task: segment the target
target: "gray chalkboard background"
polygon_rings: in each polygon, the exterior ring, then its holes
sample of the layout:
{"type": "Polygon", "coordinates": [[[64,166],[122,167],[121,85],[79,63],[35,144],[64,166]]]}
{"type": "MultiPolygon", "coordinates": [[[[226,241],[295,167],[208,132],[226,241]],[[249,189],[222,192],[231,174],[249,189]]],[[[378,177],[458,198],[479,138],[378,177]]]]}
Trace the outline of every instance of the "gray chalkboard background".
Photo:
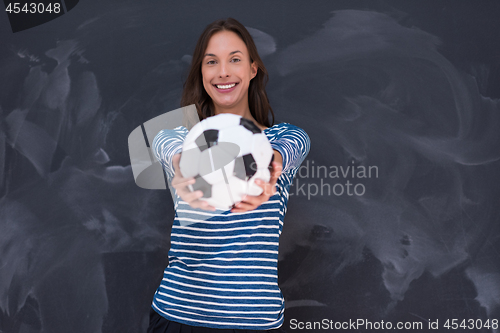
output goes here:
{"type": "MultiPolygon", "coordinates": [[[[167,261],[170,228],[174,214],[169,190],[143,190],[134,183],[126,139],[133,129],[152,118],[179,107],[182,87],[196,40],[206,25],[218,18],[234,17],[244,24],[253,35],[270,76],[267,91],[278,122],[288,122],[303,128],[311,137],[311,151],[293,185],[280,246],[279,277],[287,308],[284,328],[293,332],[291,321],[312,322],[326,319],[338,322],[361,319],[377,322],[423,322],[422,332],[429,331],[427,320],[438,321],[441,333],[447,319],[477,319],[474,325],[500,318],[500,1],[217,1],[138,1],[82,0],[71,12],[43,25],[13,34],[5,14],[0,16],[0,333],[106,333],[145,332],[150,304],[167,261]],[[317,175],[318,166],[329,173],[317,175]]],[[[460,327],[452,332],[494,332],[491,328],[468,330],[460,327]]],[[[365,326],[351,331],[370,332],[365,326]]]]}

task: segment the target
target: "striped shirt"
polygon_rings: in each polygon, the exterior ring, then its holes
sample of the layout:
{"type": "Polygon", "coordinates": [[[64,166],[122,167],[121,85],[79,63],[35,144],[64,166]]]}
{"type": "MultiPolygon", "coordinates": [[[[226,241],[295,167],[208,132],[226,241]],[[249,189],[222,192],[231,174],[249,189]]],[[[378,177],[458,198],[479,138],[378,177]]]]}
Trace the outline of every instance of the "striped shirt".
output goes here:
{"type": "MultiPolygon", "coordinates": [[[[217,328],[265,330],[278,328],[282,325],[284,317],[284,299],[278,284],[278,273],[277,269],[279,241],[287,208],[290,187],[298,169],[310,150],[310,139],[304,130],[288,123],[280,123],[264,130],[273,148],[281,153],[283,160],[283,170],[277,182],[277,192],[255,210],[239,213],[233,213],[229,210],[208,211],[200,209],[193,209],[174,192],[174,207],[176,212],[171,232],[171,245],[168,255],[169,263],[165,270],[161,283],[154,296],[152,307],[161,315],[169,320],[189,325],[217,328]]],[[[160,161],[170,183],[174,175],[172,157],[182,151],[182,144],[188,132],[185,127],[180,126],[172,130],[162,130],[155,137],[152,144],[155,157],[160,161]]]]}

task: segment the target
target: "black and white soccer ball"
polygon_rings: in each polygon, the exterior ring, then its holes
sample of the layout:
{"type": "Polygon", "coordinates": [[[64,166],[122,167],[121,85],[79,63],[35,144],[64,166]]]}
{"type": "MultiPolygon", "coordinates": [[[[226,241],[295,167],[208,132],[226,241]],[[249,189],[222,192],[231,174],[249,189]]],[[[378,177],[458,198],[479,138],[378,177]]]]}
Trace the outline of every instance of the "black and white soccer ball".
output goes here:
{"type": "Polygon", "coordinates": [[[265,134],[250,120],[234,114],[220,114],[205,119],[197,124],[190,130],[185,139],[179,164],[183,177],[194,177],[197,182],[187,187],[192,191],[201,190],[204,195],[200,199],[219,209],[229,209],[242,200],[245,195],[260,195],[263,191],[261,187],[254,183],[257,178],[269,182],[272,169],[272,162],[274,158],[273,150],[265,134]]]}

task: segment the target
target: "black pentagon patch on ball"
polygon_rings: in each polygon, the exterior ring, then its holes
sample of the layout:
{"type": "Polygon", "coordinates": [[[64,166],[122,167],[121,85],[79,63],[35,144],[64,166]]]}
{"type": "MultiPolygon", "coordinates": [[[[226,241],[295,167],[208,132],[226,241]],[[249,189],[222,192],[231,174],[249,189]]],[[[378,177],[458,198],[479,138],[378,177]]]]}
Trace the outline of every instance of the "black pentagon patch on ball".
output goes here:
{"type": "Polygon", "coordinates": [[[234,162],[233,175],[238,178],[242,180],[247,180],[246,178],[246,174],[243,157],[240,156],[240,157],[235,158],[234,162]]]}
{"type": "Polygon", "coordinates": [[[205,181],[202,176],[198,176],[196,177],[195,178],[195,182],[196,183],[192,184],[193,191],[201,190],[203,193],[203,197],[206,198],[210,198],[212,195],[212,185],[205,181]]]}
{"type": "Polygon", "coordinates": [[[217,144],[218,140],[219,130],[213,129],[209,129],[211,130],[206,130],[201,134],[198,137],[195,141],[196,145],[199,147],[200,151],[203,151],[208,148],[212,147],[212,146],[217,144]]]}
{"type": "Polygon", "coordinates": [[[240,125],[244,127],[248,130],[255,134],[263,132],[250,120],[242,117],[240,120],[240,125]]]}
{"type": "Polygon", "coordinates": [[[244,167],[245,165],[246,176],[250,178],[251,177],[256,174],[257,168],[257,164],[255,160],[251,154],[247,154],[242,156],[243,157],[244,167]]]}

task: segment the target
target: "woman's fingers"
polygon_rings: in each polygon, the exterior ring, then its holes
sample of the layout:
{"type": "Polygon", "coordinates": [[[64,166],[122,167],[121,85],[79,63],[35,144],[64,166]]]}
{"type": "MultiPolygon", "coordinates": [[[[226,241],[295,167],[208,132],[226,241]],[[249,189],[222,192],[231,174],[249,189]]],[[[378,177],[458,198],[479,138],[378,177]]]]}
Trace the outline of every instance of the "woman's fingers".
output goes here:
{"type": "Polygon", "coordinates": [[[172,161],[174,168],[175,173],[173,178],[172,180],[172,184],[177,190],[177,187],[187,190],[187,186],[190,184],[194,184],[195,182],[194,177],[189,177],[187,178],[183,177],[183,176],[180,170],[179,163],[181,154],[177,154],[173,156],[172,161]]]}
{"type": "Polygon", "coordinates": [[[172,159],[172,163],[174,167],[175,174],[172,180],[172,185],[177,189],[176,185],[177,186],[181,186],[183,187],[188,185],[190,180],[189,178],[184,178],[181,173],[179,165],[180,157],[181,154],[175,154],[172,159]]]}
{"type": "Polygon", "coordinates": [[[181,154],[179,153],[177,154],[176,154],[172,157],[172,161],[174,168],[175,174],[179,173],[182,176],[180,172],[180,168],[179,166],[181,154]]]}
{"type": "Polygon", "coordinates": [[[280,176],[282,171],[282,164],[275,161],[272,162],[273,169],[271,172],[271,174],[270,183],[275,184],[280,176]]]}
{"type": "Polygon", "coordinates": [[[200,200],[197,200],[201,202],[201,206],[200,208],[208,210],[215,211],[216,209],[216,208],[208,204],[208,202],[200,200]]]}
{"type": "Polygon", "coordinates": [[[269,200],[270,197],[276,193],[276,186],[272,184],[265,182],[261,180],[256,180],[256,183],[263,188],[263,192],[260,195],[256,196],[247,195],[238,203],[235,206],[231,211],[234,212],[242,212],[256,209],[258,207],[263,203],[269,200]]]}
{"type": "Polygon", "coordinates": [[[231,212],[237,213],[239,212],[243,212],[255,209],[255,208],[259,206],[256,206],[247,202],[242,201],[237,204],[236,204],[234,208],[232,208],[231,212]]]}
{"type": "Polygon", "coordinates": [[[183,189],[178,190],[178,194],[181,198],[183,200],[187,203],[193,208],[198,208],[202,209],[215,211],[216,209],[205,201],[199,199],[204,196],[202,191],[194,191],[192,192],[185,188],[181,188],[183,189]]]}
{"type": "Polygon", "coordinates": [[[270,173],[271,175],[269,182],[265,182],[261,180],[256,180],[256,184],[263,188],[263,193],[267,195],[272,196],[276,193],[276,187],[277,181],[280,176],[282,171],[282,164],[275,161],[272,164],[272,169],[270,173]]]}
{"type": "Polygon", "coordinates": [[[187,203],[193,208],[197,208],[214,211],[216,210],[214,206],[209,205],[206,201],[199,200],[203,195],[203,191],[191,191],[187,186],[195,183],[195,178],[193,177],[186,178],[182,176],[179,165],[180,158],[181,154],[177,154],[173,156],[172,161],[174,168],[175,173],[171,183],[172,187],[176,190],[178,196],[187,203]]]}
{"type": "Polygon", "coordinates": [[[187,191],[189,192],[185,194],[183,200],[189,203],[193,203],[199,199],[203,196],[203,192],[201,191],[192,191],[194,192],[187,191]]]}
{"type": "Polygon", "coordinates": [[[176,189],[176,185],[178,187],[186,187],[191,184],[193,184],[195,183],[195,179],[192,177],[188,178],[184,178],[177,173],[174,176],[173,180],[172,178],[172,184],[176,189]]]}
{"type": "Polygon", "coordinates": [[[280,177],[282,170],[282,164],[275,161],[272,163],[272,167],[271,176],[269,182],[266,182],[260,179],[256,179],[255,183],[263,189],[263,192],[257,196],[253,196],[247,195],[238,203],[235,206],[230,212],[242,212],[252,210],[256,208],[266,201],[277,192],[276,186],[278,178],[280,177]]]}
{"type": "MultiPolygon", "coordinates": [[[[266,202],[271,196],[273,196],[276,192],[276,183],[266,182],[262,180],[258,179],[260,180],[256,180],[256,184],[262,188],[263,192],[258,196],[254,196],[254,198],[265,199],[266,202]],[[267,198],[263,198],[266,197],[267,195],[267,198]]],[[[250,199],[253,196],[249,196],[250,199]]]]}
{"type": "MultiPolygon", "coordinates": [[[[203,196],[203,192],[201,195],[197,195],[195,200],[190,202],[189,204],[194,208],[197,208],[207,210],[215,211],[216,209],[216,208],[208,204],[208,202],[198,199],[201,198],[203,196]]],[[[197,192],[199,191],[194,191],[197,192]]]]}
{"type": "Polygon", "coordinates": [[[255,209],[256,208],[261,204],[261,199],[257,199],[261,196],[252,196],[246,195],[248,196],[243,197],[241,201],[235,205],[231,212],[243,212],[255,209]]]}

